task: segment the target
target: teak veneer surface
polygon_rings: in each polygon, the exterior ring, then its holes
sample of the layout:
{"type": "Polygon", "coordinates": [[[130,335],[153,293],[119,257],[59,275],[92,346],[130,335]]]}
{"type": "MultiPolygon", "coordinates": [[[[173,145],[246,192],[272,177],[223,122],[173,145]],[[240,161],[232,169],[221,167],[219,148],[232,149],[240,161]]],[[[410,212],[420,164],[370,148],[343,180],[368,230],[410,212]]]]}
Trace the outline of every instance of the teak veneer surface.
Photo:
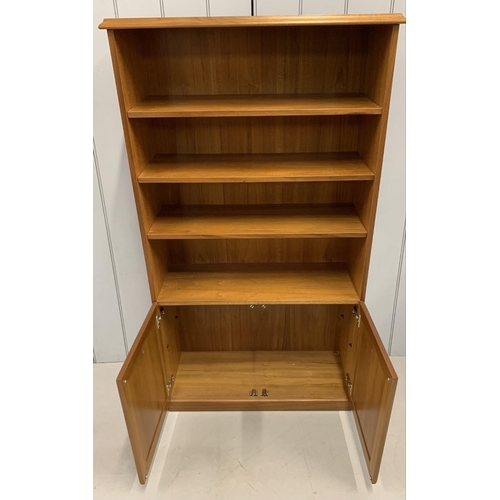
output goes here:
{"type": "Polygon", "coordinates": [[[183,352],[181,358],[170,406],[171,411],[230,410],[350,410],[350,404],[344,388],[342,368],[338,357],[331,351],[290,351],[286,352],[272,351],[242,351],[238,352],[183,352]],[[252,398],[249,394],[254,387],[259,395],[252,398]],[[264,388],[268,391],[268,397],[259,396],[264,388]]]}
{"type": "Polygon", "coordinates": [[[316,159],[322,157],[315,155],[359,152],[360,145],[360,132],[366,120],[377,120],[378,116],[352,115],[342,116],[305,116],[215,117],[156,118],[127,120],[128,124],[138,139],[140,145],[141,159],[136,168],[137,176],[150,164],[152,158],[159,154],[184,155],[198,155],[195,160],[205,160],[209,155],[249,155],[249,159],[258,154],[267,155],[279,154],[294,155],[299,154],[310,155],[316,159]]]}
{"type": "Polygon", "coordinates": [[[373,115],[378,115],[382,114],[382,108],[364,95],[310,94],[287,95],[214,95],[192,96],[150,96],[128,110],[128,118],[193,117],[265,116],[334,115],[350,115],[354,114],[373,115]]]}
{"type": "Polygon", "coordinates": [[[236,26],[243,27],[274,26],[301,26],[348,25],[405,24],[407,19],[401,14],[358,14],[354,15],[316,16],[252,16],[230,17],[190,17],[168,18],[140,18],[104,19],[98,28],[107,30],[122,29],[165,28],[191,28],[232,27],[236,26]]]}
{"type": "Polygon", "coordinates": [[[374,175],[357,153],[313,153],[299,154],[202,154],[177,155],[157,154],[146,166],[138,177],[139,183],[200,183],[287,182],[336,181],[351,181],[373,180],[374,175]]]}
{"type": "Polygon", "coordinates": [[[184,306],[164,307],[165,311],[175,310],[175,320],[178,325],[182,352],[205,351],[335,351],[346,321],[351,315],[352,306],[340,305],[311,304],[305,305],[256,305],[252,308],[248,305],[192,306],[184,306]]]}
{"type": "Polygon", "coordinates": [[[238,238],[283,238],[350,237],[366,237],[366,231],[358,216],[354,207],[323,204],[313,205],[276,205],[218,205],[168,206],[164,207],[148,231],[148,239],[215,239],[238,238]]]}
{"type": "Polygon", "coordinates": [[[159,305],[208,305],[231,304],[357,304],[359,299],[345,264],[336,263],[334,264],[233,264],[196,264],[185,266],[173,266],[166,275],[158,299],[159,305]],[[183,269],[180,273],[177,269],[183,269]]]}

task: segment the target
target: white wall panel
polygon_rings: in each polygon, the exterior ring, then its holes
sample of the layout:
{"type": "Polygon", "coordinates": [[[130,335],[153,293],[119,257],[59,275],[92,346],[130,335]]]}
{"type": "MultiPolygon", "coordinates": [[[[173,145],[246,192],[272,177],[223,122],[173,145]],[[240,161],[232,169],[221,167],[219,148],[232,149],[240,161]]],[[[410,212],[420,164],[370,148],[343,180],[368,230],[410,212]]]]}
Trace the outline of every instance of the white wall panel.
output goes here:
{"type": "Polygon", "coordinates": [[[366,303],[385,346],[388,347],[392,319],[405,219],[405,94],[405,27],[403,24],[400,28],[392,93],[381,183],[377,211],[366,297],[366,303]]]}
{"type": "Polygon", "coordinates": [[[251,0],[209,0],[210,10],[210,16],[251,16],[251,0]]]}
{"type": "Polygon", "coordinates": [[[163,0],[165,17],[203,17],[207,15],[207,4],[206,0],[163,0]]]}
{"type": "Polygon", "coordinates": [[[396,0],[394,1],[394,5],[393,12],[396,13],[401,13],[406,16],[406,0],[396,0]]]}
{"type": "Polygon", "coordinates": [[[256,0],[257,15],[267,16],[276,15],[299,15],[299,0],[256,0]]]}
{"type": "Polygon", "coordinates": [[[344,14],[345,0],[303,0],[302,15],[325,15],[330,14],[335,15],[340,14],[344,14]]]}
{"type": "Polygon", "coordinates": [[[126,354],[112,266],[101,198],[94,163],[93,174],[93,330],[94,352],[94,362],[108,362],[124,360],[126,354]]]}
{"type": "Polygon", "coordinates": [[[133,17],[160,17],[160,0],[115,0],[118,8],[118,13],[120,18],[133,17]]]}
{"type": "MultiPolygon", "coordinates": [[[[113,245],[119,290],[122,304],[127,343],[130,347],[150,306],[150,297],[138,224],[127,161],[106,32],[97,30],[96,25],[106,17],[114,17],[113,0],[94,0],[94,136],[99,159],[103,190],[108,213],[110,234],[113,245]]],[[[404,222],[404,201],[405,77],[405,27],[401,26],[384,163],[366,301],[386,346],[389,341],[404,222]]],[[[163,4],[164,16],[206,16],[206,0],[187,0],[180,2],[171,0],[126,0],[116,0],[119,17],[158,17],[163,4]]],[[[299,15],[300,0],[255,0],[257,15],[299,15]]],[[[210,15],[250,15],[250,0],[210,0],[210,15]]],[[[344,11],[344,0],[302,0],[302,14],[338,14],[344,11]]],[[[349,13],[389,12],[392,0],[349,0],[349,13]]],[[[399,333],[404,306],[405,295],[400,293],[397,304],[397,314],[393,336],[393,353],[404,351],[404,334],[399,333]]],[[[123,341],[113,332],[107,340],[109,351],[117,353],[123,346],[123,341]]],[[[405,12],[405,0],[394,0],[394,12],[405,12]]],[[[99,332],[109,331],[114,332],[113,328],[104,328],[99,332]]],[[[96,352],[98,362],[105,360],[96,352]]]]}
{"type": "Polygon", "coordinates": [[[389,13],[391,6],[391,0],[348,0],[348,14],[357,14],[380,13],[389,13]]]}
{"type": "Polygon", "coordinates": [[[399,287],[399,291],[397,299],[392,341],[391,345],[390,354],[396,356],[406,356],[406,254],[404,249],[399,287]]]}
{"type": "Polygon", "coordinates": [[[151,303],[137,215],[134,200],[114,80],[106,31],[96,29],[104,17],[114,17],[113,4],[111,0],[97,0],[94,5],[94,124],[94,135],[100,170],[103,191],[106,203],[109,228],[112,241],[128,346],[131,346],[150,307],[151,303]]]}

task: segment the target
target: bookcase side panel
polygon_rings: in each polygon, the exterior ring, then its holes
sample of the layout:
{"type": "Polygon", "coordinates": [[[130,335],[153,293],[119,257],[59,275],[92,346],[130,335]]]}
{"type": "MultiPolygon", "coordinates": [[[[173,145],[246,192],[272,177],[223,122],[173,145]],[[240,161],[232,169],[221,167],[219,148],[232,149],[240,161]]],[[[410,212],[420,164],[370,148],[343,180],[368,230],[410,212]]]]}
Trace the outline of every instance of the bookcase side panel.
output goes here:
{"type": "Polygon", "coordinates": [[[122,43],[125,38],[120,34],[117,40],[114,30],[108,30],[108,37],[120,109],[131,178],[136,205],[148,276],[151,298],[154,303],[160,291],[166,269],[165,264],[160,262],[156,257],[147,239],[147,213],[146,206],[147,202],[138,184],[137,176],[142,169],[140,165],[144,162],[143,149],[139,146],[137,137],[130,125],[127,115],[127,107],[134,102],[138,94],[129,76],[124,54],[130,47],[122,43]]]}

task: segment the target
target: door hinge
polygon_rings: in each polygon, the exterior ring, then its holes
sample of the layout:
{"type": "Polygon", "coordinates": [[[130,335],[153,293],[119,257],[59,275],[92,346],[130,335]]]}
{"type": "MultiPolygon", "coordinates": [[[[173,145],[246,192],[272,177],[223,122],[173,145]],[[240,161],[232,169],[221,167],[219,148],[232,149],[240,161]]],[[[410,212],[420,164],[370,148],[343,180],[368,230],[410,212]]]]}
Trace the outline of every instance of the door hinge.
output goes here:
{"type": "Polygon", "coordinates": [[[353,385],[350,380],[350,378],[349,373],[346,373],[345,376],[345,380],[348,393],[349,397],[352,397],[353,385]]]}
{"type": "Polygon", "coordinates": [[[171,396],[170,395],[170,391],[171,391],[174,379],[174,375],[172,374],[171,373],[168,384],[166,386],[167,393],[167,397],[171,396]]]}
{"type": "Polygon", "coordinates": [[[165,311],[163,307],[160,307],[159,312],[156,316],[157,329],[160,329],[160,323],[163,315],[165,315],[165,311]]]}
{"type": "Polygon", "coordinates": [[[361,319],[361,315],[356,306],[354,306],[352,311],[355,316],[355,317],[357,321],[357,325],[359,329],[360,327],[361,319]]]}

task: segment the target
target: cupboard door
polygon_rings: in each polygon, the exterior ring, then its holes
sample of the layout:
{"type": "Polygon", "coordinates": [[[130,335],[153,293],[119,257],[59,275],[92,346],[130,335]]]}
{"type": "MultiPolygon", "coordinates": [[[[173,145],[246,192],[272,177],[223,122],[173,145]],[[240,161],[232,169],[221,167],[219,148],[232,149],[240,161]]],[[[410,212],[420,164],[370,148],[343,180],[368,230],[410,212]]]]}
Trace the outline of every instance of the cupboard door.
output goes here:
{"type": "Polygon", "coordinates": [[[157,325],[158,308],[155,302],[149,312],[117,378],[117,383],[130,441],[140,483],[144,485],[154,455],[166,413],[168,404],[165,374],[164,357],[161,350],[160,331],[157,325]]]}
{"type": "Polygon", "coordinates": [[[356,340],[357,347],[354,377],[351,378],[351,401],[353,412],[372,483],[377,482],[384,447],[397,384],[397,376],[364,302],[360,302],[360,311],[361,315],[356,340]]]}

